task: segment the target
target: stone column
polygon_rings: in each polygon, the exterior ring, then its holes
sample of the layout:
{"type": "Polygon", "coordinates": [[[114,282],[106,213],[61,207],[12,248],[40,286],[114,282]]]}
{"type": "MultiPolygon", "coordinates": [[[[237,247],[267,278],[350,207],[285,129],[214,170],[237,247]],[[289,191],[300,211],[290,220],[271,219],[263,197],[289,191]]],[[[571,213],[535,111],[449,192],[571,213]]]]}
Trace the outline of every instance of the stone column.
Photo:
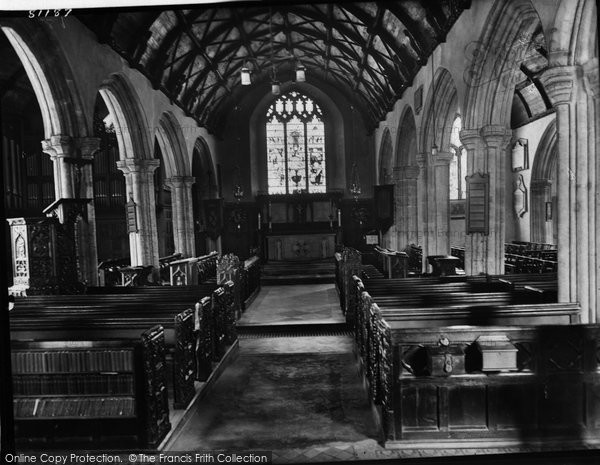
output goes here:
{"type": "MultiPolygon", "coordinates": [[[[552,227],[552,222],[546,220],[546,203],[552,201],[552,181],[548,179],[532,179],[530,188],[531,198],[530,204],[531,206],[531,235],[530,240],[533,242],[552,243],[552,238],[553,234],[552,227]]],[[[552,212],[554,216],[557,212],[552,212]]]]}
{"type": "Polygon", "coordinates": [[[478,233],[467,234],[465,245],[465,271],[467,275],[476,275],[481,273],[494,274],[504,274],[504,253],[505,231],[504,225],[506,213],[505,200],[505,176],[506,150],[511,139],[512,131],[501,125],[488,125],[478,129],[463,129],[460,134],[461,141],[467,152],[467,171],[469,176],[475,173],[487,173],[489,177],[489,198],[487,208],[488,234],[478,233]]]}
{"type": "Polygon", "coordinates": [[[590,323],[598,323],[600,319],[600,255],[598,235],[600,230],[600,186],[599,182],[600,170],[600,116],[599,112],[600,94],[599,60],[595,58],[586,63],[583,67],[584,77],[584,88],[587,95],[587,109],[588,155],[587,159],[588,163],[587,171],[588,179],[588,239],[589,273],[589,295],[590,323]]]}
{"type": "Polygon", "coordinates": [[[171,192],[175,251],[181,253],[186,257],[195,257],[194,225],[193,221],[192,186],[195,181],[195,177],[185,176],[175,176],[166,180],[165,184],[170,187],[171,192]]]}
{"type": "Polygon", "coordinates": [[[597,104],[597,70],[592,70],[589,76],[581,79],[584,70],[580,67],[568,66],[556,66],[546,70],[540,78],[556,110],[557,125],[558,165],[557,181],[558,201],[558,270],[559,302],[579,302],[582,308],[582,322],[587,323],[596,320],[595,306],[598,293],[597,271],[596,227],[598,202],[597,165],[595,132],[596,128],[595,108],[597,104]]]}
{"type": "Polygon", "coordinates": [[[74,192],[73,183],[74,175],[72,169],[73,165],[68,164],[65,159],[73,157],[74,153],[73,139],[69,136],[61,135],[56,135],[42,141],[42,150],[49,155],[53,163],[55,190],[55,199],[66,198],[74,198],[74,192]]]}
{"type": "Polygon", "coordinates": [[[418,162],[422,170],[424,189],[421,203],[424,208],[423,220],[424,222],[422,242],[423,258],[423,270],[427,271],[427,256],[436,255],[448,255],[450,251],[449,178],[449,165],[453,155],[447,152],[439,152],[435,157],[429,153],[418,154],[418,162]]]}
{"type": "Polygon", "coordinates": [[[420,170],[418,166],[409,166],[407,165],[394,168],[395,194],[395,214],[394,222],[396,227],[397,241],[397,250],[402,250],[411,244],[418,244],[418,200],[417,187],[419,174],[420,170]]]}
{"type": "Polygon", "coordinates": [[[160,163],[158,159],[128,159],[117,161],[117,167],[124,173],[126,180],[126,190],[128,199],[134,201],[136,205],[137,221],[137,232],[129,232],[131,266],[152,265],[158,269],[159,259],[155,196],[154,187],[154,178],[153,173],[160,163]]]}
{"type": "MultiPolygon", "coordinates": [[[[53,162],[55,187],[55,199],[94,199],[92,163],[95,153],[99,150],[100,140],[94,137],[76,138],[62,135],[54,136],[42,141],[42,150],[50,156],[53,162]]],[[[87,221],[79,222],[77,225],[79,273],[78,279],[90,285],[98,285],[97,265],[98,266],[96,235],[95,208],[92,201],[87,207],[87,221]]]]}

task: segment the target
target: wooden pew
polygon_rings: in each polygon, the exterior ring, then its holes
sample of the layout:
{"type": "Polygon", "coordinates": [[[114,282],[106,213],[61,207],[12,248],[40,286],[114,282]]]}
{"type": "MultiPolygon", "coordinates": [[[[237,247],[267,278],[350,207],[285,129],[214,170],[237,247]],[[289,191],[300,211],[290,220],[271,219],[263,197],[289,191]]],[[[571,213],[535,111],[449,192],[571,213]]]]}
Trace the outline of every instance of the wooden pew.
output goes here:
{"type": "Polygon", "coordinates": [[[260,258],[256,255],[244,261],[243,266],[240,270],[241,274],[240,279],[241,296],[242,306],[242,311],[246,310],[256,297],[260,291],[261,287],[260,283],[261,275],[261,269],[260,258]]]}
{"type": "Polygon", "coordinates": [[[171,286],[184,286],[202,283],[216,278],[216,271],[217,261],[220,255],[218,252],[215,251],[203,256],[176,260],[168,262],[168,271],[169,276],[168,280],[171,286]]]}
{"type": "Polygon", "coordinates": [[[434,306],[412,305],[401,306],[380,304],[381,298],[372,296],[365,290],[360,280],[356,278],[356,290],[359,307],[356,313],[354,331],[357,348],[360,355],[366,360],[370,358],[369,351],[373,350],[371,342],[375,330],[373,317],[374,313],[379,313],[386,321],[396,323],[405,328],[423,328],[450,325],[486,325],[533,324],[537,325],[546,324],[574,324],[580,322],[580,308],[578,304],[564,303],[529,304],[507,304],[503,302],[492,303],[488,301],[484,303],[463,301],[454,305],[449,304],[434,306]]]}
{"type": "MultiPolygon", "coordinates": [[[[176,408],[185,407],[194,394],[195,369],[199,362],[195,361],[196,347],[194,332],[198,325],[193,322],[197,315],[190,307],[204,296],[197,293],[198,286],[193,286],[194,292],[185,296],[183,301],[170,302],[165,298],[174,297],[174,288],[165,287],[166,295],[159,296],[154,288],[147,294],[137,289],[133,294],[57,296],[42,296],[51,298],[20,298],[11,314],[11,332],[14,337],[36,339],[41,332],[46,337],[107,338],[127,338],[149,325],[160,324],[164,327],[167,346],[172,352],[173,361],[174,399],[176,408]],[[193,367],[194,373],[189,373],[193,367]]],[[[223,286],[216,289],[214,284],[203,286],[212,291],[206,299],[211,307],[211,319],[206,322],[216,327],[210,331],[211,336],[231,344],[235,330],[235,316],[233,282],[228,282],[223,286]]]]}
{"type": "Polygon", "coordinates": [[[39,340],[34,342],[12,341],[12,360],[15,418],[15,434],[18,444],[24,447],[40,445],[46,448],[70,446],[91,447],[95,449],[113,449],[117,447],[135,449],[155,449],[170,430],[169,409],[167,400],[164,333],[162,327],[156,326],[127,340],[39,340]]]}
{"type": "Polygon", "coordinates": [[[378,268],[381,273],[387,278],[406,278],[408,271],[408,254],[404,252],[400,252],[375,246],[373,249],[377,258],[378,268]]]}
{"type": "Polygon", "coordinates": [[[479,444],[489,447],[490,441],[511,441],[518,445],[522,443],[523,438],[546,445],[571,440],[582,442],[596,440],[600,432],[600,399],[586,394],[600,389],[600,362],[596,356],[600,343],[600,325],[495,326],[491,327],[471,326],[404,328],[402,323],[390,322],[374,306],[373,316],[375,332],[371,344],[372,350],[366,369],[373,379],[371,393],[383,426],[386,446],[400,445],[404,442],[449,443],[447,447],[475,447],[479,444]],[[515,364],[502,372],[486,369],[476,342],[481,336],[507,339],[516,350],[515,364]]]}

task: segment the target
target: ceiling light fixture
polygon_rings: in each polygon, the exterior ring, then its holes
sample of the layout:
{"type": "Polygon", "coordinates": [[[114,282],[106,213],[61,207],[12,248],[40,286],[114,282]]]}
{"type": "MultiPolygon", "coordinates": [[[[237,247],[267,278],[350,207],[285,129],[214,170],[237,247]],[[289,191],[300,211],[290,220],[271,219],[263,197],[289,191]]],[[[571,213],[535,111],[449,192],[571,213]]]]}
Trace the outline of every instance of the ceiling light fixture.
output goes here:
{"type": "Polygon", "coordinates": [[[306,80],[306,75],[305,73],[306,69],[302,64],[298,64],[296,68],[296,82],[305,82],[306,80]]]}
{"type": "Polygon", "coordinates": [[[246,86],[251,85],[251,74],[250,70],[246,63],[246,65],[241,68],[241,85],[246,86]]]}

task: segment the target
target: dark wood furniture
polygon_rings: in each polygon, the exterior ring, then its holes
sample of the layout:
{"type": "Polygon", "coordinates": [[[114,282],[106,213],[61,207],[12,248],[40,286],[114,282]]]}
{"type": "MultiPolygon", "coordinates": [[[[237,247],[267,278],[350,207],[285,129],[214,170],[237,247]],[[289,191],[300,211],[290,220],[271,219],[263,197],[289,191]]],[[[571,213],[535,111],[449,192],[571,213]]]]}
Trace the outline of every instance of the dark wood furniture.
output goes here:
{"type": "Polygon", "coordinates": [[[112,448],[116,446],[146,449],[155,449],[170,429],[165,362],[164,332],[161,326],[154,326],[136,339],[116,341],[61,341],[13,342],[12,357],[14,391],[15,431],[18,442],[26,446],[63,447],[65,443],[98,448],[112,448]]]}

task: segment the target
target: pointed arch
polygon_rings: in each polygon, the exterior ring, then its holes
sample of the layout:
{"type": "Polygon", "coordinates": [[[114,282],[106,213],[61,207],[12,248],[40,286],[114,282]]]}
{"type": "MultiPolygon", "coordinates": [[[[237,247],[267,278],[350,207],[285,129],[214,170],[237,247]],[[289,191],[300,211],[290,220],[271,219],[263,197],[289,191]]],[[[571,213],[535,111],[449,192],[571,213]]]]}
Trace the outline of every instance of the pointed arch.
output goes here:
{"type": "Polygon", "coordinates": [[[555,178],[557,158],[556,146],[557,136],[557,125],[556,118],[549,123],[540,140],[533,162],[531,176],[531,180],[544,179],[550,179],[555,178]]]}
{"type": "Polygon", "coordinates": [[[383,133],[380,145],[379,156],[379,172],[378,174],[379,184],[384,184],[388,183],[392,175],[394,158],[393,157],[393,144],[389,128],[386,127],[383,133]]]}
{"type": "Polygon", "coordinates": [[[203,137],[199,136],[195,142],[192,157],[192,175],[197,179],[195,184],[205,199],[210,198],[216,198],[218,191],[218,181],[209,146],[203,137]]]}
{"type": "Polygon", "coordinates": [[[557,138],[557,123],[555,118],[548,125],[542,136],[535,155],[532,168],[530,185],[531,189],[531,211],[530,220],[531,242],[556,243],[555,238],[557,223],[556,214],[548,216],[547,211],[547,204],[551,203],[550,212],[557,208],[557,167],[558,161],[557,138]]]}
{"type": "Polygon", "coordinates": [[[413,112],[411,107],[407,105],[401,116],[397,134],[396,147],[395,166],[416,166],[417,144],[417,137],[415,120],[413,112]]]}
{"type": "Polygon", "coordinates": [[[85,137],[91,135],[91,125],[86,121],[79,93],[75,86],[71,71],[58,43],[44,25],[33,21],[20,21],[0,20],[0,27],[11,44],[22,63],[33,89],[41,111],[44,129],[44,136],[46,140],[52,136],[62,135],[74,137],[85,137]]]}
{"type": "Polygon", "coordinates": [[[421,151],[427,151],[432,147],[434,142],[441,151],[449,151],[452,123],[458,111],[458,103],[456,86],[449,71],[446,68],[438,67],[435,73],[434,82],[433,86],[430,86],[425,104],[423,129],[421,143],[421,151]],[[432,107],[435,101],[435,108],[432,107]]]}
{"type": "Polygon", "coordinates": [[[515,82],[519,72],[519,65],[529,53],[534,33],[542,29],[541,20],[530,0],[518,0],[507,2],[503,0],[496,0],[490,12],[480,39],[469,44],[466,49],[470,63],[463,76],[467,89],[465,99],[463,128],[478,128],[492,124],[509,127],[515,82]]]}
{"type": "Polygon", "coordinates": [[[170,178],[174,176],[189,176],[191,172],[185,141],[181,127],[178,121],[171,111],[167,111],[162,114],[159,120],[159,124],[156,131],[156,138],[164,158],[165,165],[166,177],[170,178]]]}
{"type": "Polygon", "coordinates": [[[99,90],[113,120],[119,148],[120,159],[151,159],[153,155],[147,121],[138,97],[126,77],[120,74],[114,74],[102,84],[99,90]]]}

